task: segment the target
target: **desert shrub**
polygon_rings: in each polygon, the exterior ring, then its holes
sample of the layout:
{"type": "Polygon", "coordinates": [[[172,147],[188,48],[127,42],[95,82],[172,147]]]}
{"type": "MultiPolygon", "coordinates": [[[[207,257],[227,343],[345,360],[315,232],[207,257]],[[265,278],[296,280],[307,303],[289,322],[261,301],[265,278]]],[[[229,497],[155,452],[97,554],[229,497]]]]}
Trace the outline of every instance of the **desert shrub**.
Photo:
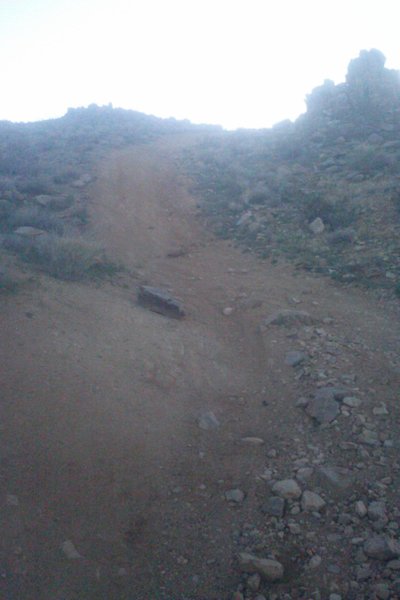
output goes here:
{"type": "Polygon", "coordinates": [[[64,226],[61,220],[44,209],[37,207],[23,207],[15,211],[9,216],[7,221],[8,229],[12,230],[22,226],[29,226],[44,230],[49,232],[53,232],[59,234],[63,234],[64,226]]]}
{"type": "Polygon", "coordinates": [[[45,236],[37,240],[32,247],[32,258],[44,271],[57,278],[68,280],[78,280],[88,276],[95,271],[103,259],[103,252],[96,244],[88,242],[78,238],[62,238],[54,236],[45,236]]]}
{"type": "Polygon", "coordinates": [[[326,193],[326,195],[317,193],[313,193],[303,197],[301,204],[301,209],[307,222],[313,221],[316,217],[320,217],[326,226],[333,230],[340,228],[347,228],[355,222],[357,216],[357,212],[354,206],[352,206],[350,199],[345,196],[340,196],[333,193],[326,193]]]}
{"type": "Polygon", "coordinates": [[[10,235],[2,242],[5,248],[19,255],[23,260],[35,264],[43,271],[54,277],[65,280],[80,280],[92,276],[110,274],[115,270],[114,266],[105,259],[103,251],[97,244],[78,238],[59,237],[50,234],[31,239],[15,235],[10,235]]]}
{"type": "Polygon", "coordinates": [[[79,177],[79,173],[76,171],[72,169],[70,169],[62,172],[56,175],[54,175],[53,179],[54,183],[59,184],[66,184],[70,183],[79,177]]]}
{"type": "Polygon", "coordinates": [[[33,178],[33,177],[26,180],[19,182],[18,186],[18,190],[22,193],[32,195],[32,196],[44,194],[48,194],[52,191],[47,180],[47,179],[39,177],[33,178]]]}
{"type": "Polygon", "coordinates": [[[372,176],[383,171],[388,168],[392,167],[393,159],[389,154],[383,151],[377,151],[375,145],[364,143],[363,144],[359,144],[347,158],[347,167],[352,170],[360,173],[366,176],[372,176]]]}

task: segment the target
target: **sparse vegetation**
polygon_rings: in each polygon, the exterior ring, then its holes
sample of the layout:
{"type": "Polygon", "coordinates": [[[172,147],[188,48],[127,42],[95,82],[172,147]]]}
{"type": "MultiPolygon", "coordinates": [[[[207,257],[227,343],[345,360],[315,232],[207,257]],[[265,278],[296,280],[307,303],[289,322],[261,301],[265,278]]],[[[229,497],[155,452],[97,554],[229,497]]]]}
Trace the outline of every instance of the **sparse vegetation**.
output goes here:
{"type": "Polygon", "coordinates": [[[97,244],[78,238],[59,237],[54,235],[47,235],[32,239],[19,236],[11,235],[5,241],[5,247],[19,255],[24,260],[34,264],[43,271],[54,277],[65,280],[81,280],[103,274],[111,274],[115,271],[116,267],[106,260],[103,250],[97,244]]]}

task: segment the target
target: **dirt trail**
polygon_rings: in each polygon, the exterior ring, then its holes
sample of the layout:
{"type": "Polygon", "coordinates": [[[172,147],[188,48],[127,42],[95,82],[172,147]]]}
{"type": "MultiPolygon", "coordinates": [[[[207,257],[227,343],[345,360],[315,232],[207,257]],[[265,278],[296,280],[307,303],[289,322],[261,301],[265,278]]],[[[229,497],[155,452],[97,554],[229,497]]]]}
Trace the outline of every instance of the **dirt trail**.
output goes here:
{"type": "Polygon", "coordinates": [[[261,319],[278,308],[296,307],[311,313],[344,342],[337,369],[345,365],[386,399],[398,374],[395,358],[399,327],[395,323],[396,307],[386,306],[357,290],[336,287],[328,281],[294,273],[290,266],[273,267],[233,248],[230,243],[214,239],[204,229],[187,182],[177,168],[177,157],[187,141],[169,140],[114,153],[99,169],[90,204],[92,235],[131,272],[118,283],[87,284],[61,283],[44,278],[15,297],[3,300],[0,308],[2,384],[1,431],[2,462],[1,487],[4,511],[1,597],[16,600],[152,600],[213,600],[229,598],[239,579],[233,559],[237,550],[237,533],[247,523],[257,523],[260,487],[266,484],[255,477],[265,469],[268,450],[277,449],[276,465],[284,475],[285,464],[302,448],[319,442],[322,434],[311,428],[294,403],[303,390],[291,367],[284,365],[285,352],[302,340],[282,332],[260,333],[261,319]],[[181,321],[170,320],[135,305],[137,285],[144,282],[169,288],[186,305],[187,317],[181,321]],[[222,423],[217,431],[202,431],[197,424],[198,416],[211,409],[222,423]],[[224,491],[236,487],[246,490],[246,502],[238,508],[225,502],[224,491]],[[267,441],[264,447],[244,448],[239,439],[255,435],[267,441]],[[59,548],[69,539],[82,558],[69,560],[59,548]],[[225,307],[234,308],[231,316],[222,313],[225,307]]]}

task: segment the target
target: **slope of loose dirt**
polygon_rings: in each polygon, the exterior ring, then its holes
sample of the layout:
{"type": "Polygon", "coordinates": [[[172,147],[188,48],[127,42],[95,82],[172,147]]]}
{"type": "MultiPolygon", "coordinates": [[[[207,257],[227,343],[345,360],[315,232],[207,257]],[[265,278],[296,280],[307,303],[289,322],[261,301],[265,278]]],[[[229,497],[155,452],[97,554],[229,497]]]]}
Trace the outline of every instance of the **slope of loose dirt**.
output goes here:
{"type": "MultiPolygon", "coordinates": [[[[399,331],[397,306],[384,305],[355,289],[340,288],[327,281],[292,272],[291,266],[272,267],[214,238],[204,230],[184,176],[177,169],[177,156],[193,141],[189,138],[173,138],[115,153],[98,168],[98,177],[92,188],[90,208],[92,236],[104,245],[109,255],[127,267],[119,282],[92,285],[66,284],[44,278],[15,297],[2,300],[0,309],[2,384],[1,425],[1,500],[5,518],[2,527],[2,575],[0,586],[4,598],[30,600],[184,600],[229,599],[241,580],[235,561],[236,552],[251,545],[245,534],[266,524],[258,508],[269,488],[259,476],[271,462],[280,479],[290,475],[294,459],[326,447],[338,463],[337,440],[352,433],[347,425],[326,430],[314,427],[294,402],[309,390],[309,377],[283,363],[286,350],[310,347],[310,364],[318,366],[318,336],[328,335],[341,347],[331,368],[336,375],[354,374],[361,394],[394,404],[398,368],[396,351],[399,331]],[[166,287],[184,302],[188,315],[181,321],[170,320],[135,305],[136,291],[140,282],[166,287]],[[295,306],[323,322],[324,333],[317,334],[311,329],[260,331],[260,321],[276,309],[295,306]],[[204,431],[197,426],[198,416],[211,409],[222,423],[218,430],[204,431]],[[247,499],[239,506],[229,505],[223,495],[230,488],[244,489],[247,499]],[[82,557],[68,560],[60,546],[69,539],[82,557]],[[244,436],[258,436],[267,442],[262,447],[245,446],[239,442],[244,436]],[[226,306],[234,309],[231,315],[221,313],[226,306]]],[[[302,553],[289,540],[284,548],[272,548],[286,566],[286,579],[281,588],[296,594],[302,553]]],[[[328,590],[330,582],[316,577],[301,582],[305,590],[328,590]]],[[[384,476],[389,464],[370,476],[384,476]]],[[[397,406],[392,406],[392,421],[398,419],[397,406]]],[[[346,571],[335,579],[346,581],[346,571]]]]}

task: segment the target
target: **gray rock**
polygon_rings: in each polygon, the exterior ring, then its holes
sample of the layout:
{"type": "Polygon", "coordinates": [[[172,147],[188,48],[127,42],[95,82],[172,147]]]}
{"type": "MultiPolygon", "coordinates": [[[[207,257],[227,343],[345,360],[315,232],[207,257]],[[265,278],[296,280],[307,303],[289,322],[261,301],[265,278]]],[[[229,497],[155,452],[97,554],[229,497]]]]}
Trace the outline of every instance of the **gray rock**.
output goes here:
{"type": "Polygon", "coordinates": [[[265,443],[263,439],[262,438],[254,437],[243,437],[245,438],[241,438],[241,442],[248,445],[256,446],[260,446],[264,444],[265,443]]]}
{"type": "Polygon", "coordinates": [[[212,430],[216,429],[220,427],[220,422],[212,411],[209,411],[200,416],[198,420],[198,425],[201,429],[206,430],[212,430]]]}
{"type": "Polygon", "coordinates": [[[288,351],[285,357],[285,364],[289,366],[295,367],[302,363],[306,359],[306,355],[303,352],[299,351],[288,351]]]}
{"type": "Polygon", "coordinates": [[[322,497],[311,491],[307,490],[303,492],[301,499],[301,506],[304,511],[318,512],[324,508],[326,504],[322,497]]]}
{"type": "Polygon", "coordinates": [[[326,483],[331,484],[334,488],[343,489],[343,490],[347,488],[352,485],[352,480],[351,471],[343,467],[329,466],[319,466],[317,470],[318,477],[326,483]]]}
{"type": "Polygon", "coordinates": [[[366,516],[368,511],[366,506],[364,502],[362,501],[357,501],[355,504],[355,511],[357,515],[361,518],[365,517],[366,516]]]}
{"type": "Polygon", "coordinates": [[[365,567],[358,567],[356,570],[356,577],[357,581],[365,581],[371,578],[372,576],[372,572],[369,566],[365,567]]]}
{"type": "Polygon", "coordinates": [[[285,507],[285,499],[279,496],[272,496],[265,501],[261,507],[261,511],[265,514],[270,516],[274,516],[280,518],[284,517],[285,507]]]}
{"type": "Polygon", "coordinates": [[[296,479],[300,481],[301,482],[307,482],[312,476],[315,470],[311,467],[301,467],[303,468],[299,468],[296,474],[296,479]]]}
{"type": "Polygon", "coordinates": [[[276,325],[282,326],[305,325],[311,325],[315,323],[315,319],[311,315],[305,311],[301,311],[292,309],[285,309],[277,312],[272,315],[263,321],[263,326],[276,325]]]}
{"type": "Polygon", "coordinates": [[[377,432],[373,430],[366,428],[364,428],[361,433],[359,437],[359,442],[362,444],[369,446],[376,446],[374,447],[380,446],[380,441],[377,432]]]}
{"type": "Polygon", "coordinates": [[[327,424],[333,421],[340,413],[340,406],[338,402],[334,400],[326,398],[324,399],[314,398],[306,405],[305,411],[308,415],[320,424],[327,424]]]}
{"type": "Polygon", "coordinates": [[[400,543],[393,539],[382,536],[373,536],[366,540],[363,547],[363,551],[368,557],[384,561],[395,559],[400,556],[400,543]]]}
{"type": "Polygon", "coordinates": [[[328,399],[331,400],[342,401],[345,397],[349,395],[347,388],[337,387],[331,387],[329,386],[318,389],[314,395],[315,399],[320,400],[328,399]]]}
{"type": "Polygon", "coordinates": [[[225,496],[226,500],[231,502],[238,503],[242,503],[245,497],[245,495],[243,491],[239,489],[232,489],[225,492],[225,496]]]}
{"type": "Polygon", "coordinates": [[[372,501],[368,506],[368,517],[373,521],[377,521],[382,520],[386,522],[388,521],[386,510],[386,506],[384,502],[380,501],[372,501]]]}
{"type": "Polygon", "coordinates": [[[349,407],[353,408],[357,408],[361,405],[361,401],[359,398],[353,397],[345,397],[343,400],[343,404],[349,407]]]}
{"type": "Polygon", "coordinates": [[[312,570],[316,569],[320,566],[322,561],[322,557],[318,555],[314,555],[310,560],[307,565],[307,568],[312,570]]]}
{"type": "Polygon", "coordinates": [[[261,583],[261,576],[257,573],[255,573],[249,577],[246,582],[247,586],[251,591],[256,592],[259,590],[261,583]]]}
{"type": "Polygon", "coordinates": [[[373,408],[373,414],[376,416],[385,416],[389,415],[389,411],[388,411],[386,406],[384,403],[380,403],[382,404],[373,408]]]}
{"type": "Polygon", "coordinates": [[[76,549],[74,545],[71,540],[66,540],[66,541],[62,543],[61,548],[63,552],[69,560],[70,559],[78,559],[82,558],[82,557],[76,549]]]}
{"type": "Polygon", "coordinates": [[[46,234],[48,233],[44,230],[29,226],[22,226],[17,228],[12,232],[15,234],[24,237],[31,237],[29,238],[41,236],[46,234]]]}
{"type": "Polygon", "coordinates": [[[184,317],[185,313],[181,302],[170,295],[168,291],[159,288],[147,286],[140,286],[138,293],[138,303],[142,306],[152,311],[165,316],[180,319],[184,317]]]}
{"type": "Polygon", "coordinates": [[[325,226],[321,218],[317,216],[309,225],[310,230],[316,235],[321,234],[325,230],[325,226]]]}
{"type": "Polygon", "coordinates": [[[301,489],[298,484],[294,479],[287,479],[285,480],[281,480],[276,482],[272,488],[273,492],[286,499],[299,499],[302,493],[301,489]]]}
{"type": "Polygon", "coordinates": [[[256,556],[249,553],[239,553],[239,564],[241,571],[248,573],[257,573],[265,580],[269,582],[279,581],[283,578],[284,572],[284,568],[282,564],[276,560],[259,558],[256,556]]]}

